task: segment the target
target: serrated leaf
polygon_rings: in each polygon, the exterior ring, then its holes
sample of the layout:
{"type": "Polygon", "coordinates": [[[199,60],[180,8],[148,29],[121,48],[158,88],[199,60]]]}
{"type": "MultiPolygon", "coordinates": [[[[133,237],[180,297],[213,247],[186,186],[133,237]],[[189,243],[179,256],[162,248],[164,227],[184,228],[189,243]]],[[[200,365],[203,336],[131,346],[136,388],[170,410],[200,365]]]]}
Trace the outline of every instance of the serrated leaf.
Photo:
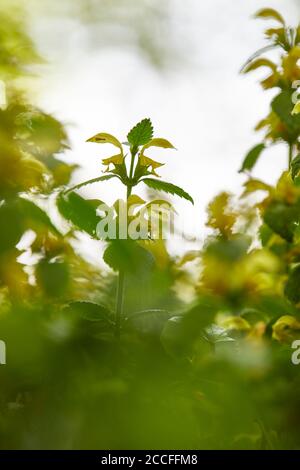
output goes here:
{"type": "Polygon", "coordinates": [[[85,181],[74,186],[73,186],[65,191],[64,194],[67,194],[71,192],[79,189],[85,186],[99,182],[109,180],[113,178],[117,178],[120,179],[118,175],[112,174],[107,174],[109,175],[104,175],[100,177],[95,178],[90,180],[85,181]]]}
{"type": "Polygon", "coordinates": [[[193,204],[194,204],[194,202],[191,196],[181,188],[171,183],[165,182],[166,181],[157,180],[150,178],[145,178],[141,181],[145,184],[150,188],[158,191],[162,191],[173,195],[176,195],[189,201],[193,204]]]}
{"type": "Polygon", "coordinates": [[[265,148],[265,144],[262,143],[257,145],[250,150],[246,156],[244,160],[241,168],[239,171],[240,173],[245,171],[246,170],[252,170],[262,152],[265,148]]]}
{"type": "Polygon", "coordinates": [[[279,22],[283,25],[285,25],[285,21],[280,13],[274,9],[270,8],[264,8],[260,10],[255,14],[255,18],[267,19],[271,19],[275,20],[279,22]]]}
{"type": "Polygon", "coordinates": [[[130,143],[131,147],[138,147],[146,144],[152,139],[153,135],[153,128],[150,118],[145,118],[147,119],[144,119],[131,129],[127,136],[128,142],[130,143]]]}
{"type": "Polygon", "coordinates": [[[86,140],[86,142],[100,143],[103,144],[107,143],[111,144],[120,149],[122,154],[123,154],[122,146],[120,142],[117,138],[110,134],[106,133],[99,133],[86,140]]]}

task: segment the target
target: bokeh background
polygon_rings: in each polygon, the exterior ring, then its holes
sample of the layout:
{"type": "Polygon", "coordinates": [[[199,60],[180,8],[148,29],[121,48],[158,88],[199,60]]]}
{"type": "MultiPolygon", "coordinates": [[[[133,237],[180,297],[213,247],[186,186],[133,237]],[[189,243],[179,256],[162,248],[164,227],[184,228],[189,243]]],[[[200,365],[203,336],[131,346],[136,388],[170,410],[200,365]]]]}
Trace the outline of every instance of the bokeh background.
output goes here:
{"type": "MultiPolygon", "coordinates": [[[[74,183],[93,177],[101,171],[101,158],[108,154],[108,149],[85,143],[85,139],[96,132],[108,131],[124,139],[129,128],[144,117],[150,117],[154,124],[156,135],[168,137],[178,149],[177,153],[170,152],[165,159],[167,166],[160,171],[164,179],[171,180],[189,190],[195,200],[194,208],[185,202],[176,202],[186,232],[202,240],[205,235],[205,211],[208,202],[222,189],[239,193],[245,177],[238,174],[242,159],[250,147],[260,141],[254,130],[257,119],[266,115],[270,98],[277,90],[263,91],[257,82],[266,72],[259,71],[246,77],[238,73],[250,54],[266,44],[263,34],[264,22],[252,20],[253,14],[260,8],[268,6],[279,9],[291,25],[296,24],[300,11],[299,0],[246,1],[228,0],[197,1],[163,0],[87,0],[83,1],[57,0],[39,2],[32,0],[25,3],[32,35],[41,53],[49,61],[38,69],[41,79],[34,90],[34,101],[68,125],[72,148],[65,159],[78,163],[81,167],[74,176],[74,183]]],[[[273,184],[286,164],[285,152],[279,146],[266,152],[256,167],[254,174],[273,184]]],[[[112,203],[116,194],[122,194],[118,183],[111,182],[98,189],[94,186],[82,191],[89,196],[97,196],[112,203]]],[[[177,240],[170,247],[174,253],[182,252],[187,245],[177,240]]],[[[91,257],[93,251],[86,245],[86,254],[91,257]]]]}
{"type": "Polygon", "coordinates": [[[300,449],[300,370],[292,360],[292,342],[300,338],[300,194],[297,157],[292,161],[292,172],[287,172],[287,141],[292,151],[299,151],[300,119],[292,113],[290,94],[294,77],[300,77],[298,44],[276,61],[285,78],[271,122],[271,143],[277,143],[267,150],[253,171],[253,176],[278,185],[270,187],[238,173],[242,161],[251,146],[262,139],[253,132],[254,125],[269,112],[269,104],[277,90],[262,92],[259,83],[261,71],[249,77],[238,73],[250,54],[264,45],[264,23],[250,20],[257,9],[268,6],[278,8],[292,26],[299,20],[299,1],[241,1],[151,0],[2,0],[0,7],[0,78],[6,86],[7,105],[0,108],[0,338],[7,346],[7,362],[0,367],[0,449],[138,449],[300,449]],[[146,116],[152,118],[156,136],[168,138],[179,150],[153,154],[168,163],[161,171],[163,178],[185,188],[195,198],[195,205],[176,200],[176,208],[183,225],[199,239],[194,244],[175,239],[168,252],[163,240],[140,242],[118,240],[105,243],[95,239],[95,228],[100,218],[96,211],[100,199],[111,203],[125,194],[119,184],[107,183],[67,193],[61,188],[101,174],[101,158],[111,155],[109,148],[84,142],[96,132],[110,132],[124,141],[130,128],[146,116]],[[251,193],[263,189],[265,199],[252,204],[251,193]],[[239,197],[245,181],[249,199],[239,197]],[[205,214],[207,203],[218,194],[205,214]]]}

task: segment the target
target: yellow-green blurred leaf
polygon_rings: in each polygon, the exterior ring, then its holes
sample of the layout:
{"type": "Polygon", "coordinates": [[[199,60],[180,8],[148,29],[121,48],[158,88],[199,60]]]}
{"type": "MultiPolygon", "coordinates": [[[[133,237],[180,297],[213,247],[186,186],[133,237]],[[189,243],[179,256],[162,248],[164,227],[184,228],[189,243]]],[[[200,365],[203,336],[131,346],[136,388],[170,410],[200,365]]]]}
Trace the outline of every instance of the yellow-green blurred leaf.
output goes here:
{"type": "Polygon", "coordinates": [[[279,12],[272,8],[264,8],[260,10],[255,14],[255,18],[267,19],[271,19],[275,20],[279,22],[283,25],[285,25],[285,22],[282,16],[279,12]]]}

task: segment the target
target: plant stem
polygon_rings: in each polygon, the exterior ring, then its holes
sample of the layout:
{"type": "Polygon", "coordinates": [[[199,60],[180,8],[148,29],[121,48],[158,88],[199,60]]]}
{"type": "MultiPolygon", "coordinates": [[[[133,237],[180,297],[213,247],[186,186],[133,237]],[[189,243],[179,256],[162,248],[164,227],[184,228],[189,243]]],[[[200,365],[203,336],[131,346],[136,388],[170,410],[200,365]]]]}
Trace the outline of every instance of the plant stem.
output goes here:
{"type": "Polygon", "coordinates": [[[292,162],[293,158],[293,145],[291,142],[289,145],[288,163],[288,167],[290,170],[292,162]]]}
{"type": "Polygon", "coordinates": [[[123,311],[124,296],[125,276],[123,271],[119,271],[118,279],[117,292],[116,312],[115,325],[115,335],[118,340],[120,339],[121,329],[121,322],[123,311]]]}
{"type": "MultiPolygon", "coordinates": [[[[118,276],[118,281],[116,299],[116,305],[115,328],[115,336],[119,341],[121,334],[121,325],[123,313],[124,300],[125,282],[125,272],[120,270],[118,276]]],[[[137,151],[133,149],[131,152],[131,161],[129,175],[129,182],[127,185],[127,199],[130,197],[132,188],[131,184],[131,180],[133,176],[135,158],[137,151]]]]}
{"type": "Polygon", "coordinates": [[[134,168],[135,157],[137,153],[137,150],[136,149],[132,149],[131,152],[131,161],[129,175],[129,179],[131,180],[133,176],[133,172],[134,168]]]}

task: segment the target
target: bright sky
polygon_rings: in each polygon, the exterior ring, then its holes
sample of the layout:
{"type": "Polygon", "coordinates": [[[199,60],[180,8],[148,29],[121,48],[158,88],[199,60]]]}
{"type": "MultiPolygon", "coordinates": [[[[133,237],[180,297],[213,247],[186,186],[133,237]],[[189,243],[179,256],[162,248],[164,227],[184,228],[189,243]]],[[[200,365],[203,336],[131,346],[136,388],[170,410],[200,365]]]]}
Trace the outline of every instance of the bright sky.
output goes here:
{"type": "MultiPolygon", "coordinates": [[[[171,16],[167,34],[179,49],[179,59],[163,72],[155,68],[133,47],[108,47],[90,48],[87,29],[74,19],[46,17],[33,27],[34,36],[43,54],[49,58],[49,64],[43,68],[41,89],[37,91],[37,100],[43,108],[68,124],[72,143],[72,150],[68,155],[68,159],[79,163],[82,169],[76,173],[74,182],[95,177],[101,172],[101,158],[112,155],[109,147],[85,143],[85,139],[98,132],[109,132],[124,140],[127,132],[135,123],[145,117],[151,118],[155,128],[155,136],[168,138],[177,148],[178,152],[166,150],[152,153],[167,164],[161,171],[162,178],[184,187],[195,199],[195,207],[178,199],[176,206],[190,232],[197,233],[201,239],[204,233],[205,211],[208,202],[221,190],[240,191],[245,177],[237,173],[242,160],[251,146],[259,142],[260,136],[255,134],[253,129],[257,121],[266,115],[269,102],[275,91],[263,92],[257,80],[265,76],[265,71],[242,77],[238,71],[251,54],[264,45],[263,29],[267,26],[265,22],[251,19],[252,14],[262,7],[278,8],[293,26],[300,18],[299,0],[213,0],[209,1],[191,0],[170,0],[171,16]]],[[[274,182],[286,164],[287,158],[284,146],[279,146],[264,154],[254,173],[256,177],[274,182]]],[[[118,183],[109,182],[97,187],[92,186],[85,190],[84,194],[111,202],[124,195],[118,183]]],[[[183,244],[178,244],[175,248],[178,252],[187,247],[183,244]]]]}

